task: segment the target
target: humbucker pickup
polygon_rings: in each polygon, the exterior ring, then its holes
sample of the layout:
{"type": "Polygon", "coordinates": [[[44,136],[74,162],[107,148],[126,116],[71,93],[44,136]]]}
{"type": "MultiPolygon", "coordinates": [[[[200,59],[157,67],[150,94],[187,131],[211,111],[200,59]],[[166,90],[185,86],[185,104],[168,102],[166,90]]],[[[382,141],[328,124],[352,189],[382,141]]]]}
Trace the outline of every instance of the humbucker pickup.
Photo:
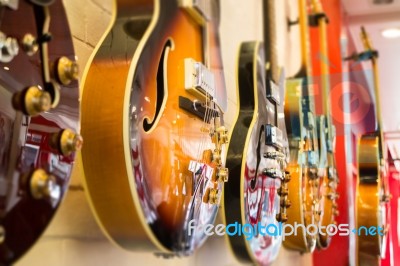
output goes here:
{"type": "Polygon", "coordinates": [[[213,99],[215,96],[215,80],[214,73],[212,72],[205,66],[201,63],[194,60],[190,58],[185,58],[185,89],[192,94],[196,95],[195,96],[205,100],[206,98],[213,99]]]}
{"type": "Polygon", "coordinates": [[[219,117],[219,113],[217,110],[210,108],[205,107],[204,104],[198,101],[193,101],[188,98],[181,96],[179,96],[179,108],[180,108],[198,117],[208,123],[210,123],[211,118],[219,117]]]}
{"type": "Polygon", "coordinates": [[[282,142],[283,144],[283,135],[282,131],[278,128],[270,124],[266,124],[265,127],[265,144],[268,145],[273,146],[278,149],[282,149],[283,147],[282,142]]]}
{"type": "Polygon", "coordinates": [[[280,90],[279,86],[272,80],[270,79],[268,80],[267,81],[267,92],[266,90],[267,97],[268,99],[273,101],[274,102],[278,105],[280,105],[281,101],[280,96],[280,90]]]}

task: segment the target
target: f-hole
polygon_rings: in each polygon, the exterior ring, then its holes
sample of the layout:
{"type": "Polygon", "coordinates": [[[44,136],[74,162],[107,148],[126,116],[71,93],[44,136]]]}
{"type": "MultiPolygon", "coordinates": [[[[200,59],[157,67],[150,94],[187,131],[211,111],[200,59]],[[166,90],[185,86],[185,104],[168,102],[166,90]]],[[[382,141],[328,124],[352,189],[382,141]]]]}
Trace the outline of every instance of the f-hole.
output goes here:
{"type": "Polygon", "coordinates": [[[256,151],[257,157],[256,166],[255,171],[256,169],[255,176],[250,182],[251,189],[254,190],[256,186],[256,182],[258,175],[258,170],[261,160],[261,156],[260,152],[261,148],[261,137],[264,131],[264,125],[262,125],[260,129],[259,134],[256,151]]]}
{"type": "Polygon", "coordinates": [[[146,117],[143,122],[143,128],[145,132],[150,131],[154,125],[157,120],[158,122],[160,115],[160,111],[163,103],[167,88],[165,83],[167,74],[166,71],[168,58],[168,54],[171,49],[172,45],[171,40],[168,40],[164,46],[160,59],[158,66],[156,81],[156,108],[153,120],[150,123],[149,118],[146,117]]]}

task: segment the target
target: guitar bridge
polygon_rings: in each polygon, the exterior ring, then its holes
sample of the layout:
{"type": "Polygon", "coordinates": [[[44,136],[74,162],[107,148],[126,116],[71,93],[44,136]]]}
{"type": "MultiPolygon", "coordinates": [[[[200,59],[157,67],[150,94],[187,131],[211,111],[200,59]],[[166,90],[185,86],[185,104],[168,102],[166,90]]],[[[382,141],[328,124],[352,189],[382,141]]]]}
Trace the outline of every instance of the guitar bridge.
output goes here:
{"type": "Polygon", "coordinates": [[[219,113],[217,110],[207,107],[202,103],[198,101],[193,101],[185,97],[181,96],[179,96],[179,108],[180,108],[198,117],[208,123],[210,123],[211,118],[219,117],[219,113]]]}

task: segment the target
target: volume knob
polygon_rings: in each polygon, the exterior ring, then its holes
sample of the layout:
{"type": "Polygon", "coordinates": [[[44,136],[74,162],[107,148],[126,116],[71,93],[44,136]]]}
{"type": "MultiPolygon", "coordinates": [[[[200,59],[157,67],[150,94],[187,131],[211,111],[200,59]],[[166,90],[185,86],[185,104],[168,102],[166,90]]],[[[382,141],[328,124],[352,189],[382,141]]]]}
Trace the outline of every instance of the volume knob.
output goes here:
{"type": "Polygon", "coordinates": [[[52,102],[50,94],[47,92],[42,90],[37,86],[32,86],[25,89],[20,92],[18,92],[13,95],[12,102],[14,108],[22,112],[26,115],[32,116],[36,116],[42,112],[48,111],[51,107],[51,102],[52,102]]]}
{"type": "Polygon", "coordinates": [[[69,156],[72,153],[77,151],[81,149],[83,143],[83,139],[82,136],[76,133],[69,129],[64,129],[59,132],[52,135],[50,139],[50,145],[54,148],[58,150],[61,154],[65,156],[69,156]]]}
{"type": "Polygon", "coordinates": [[[79,67],[77,63],[71,60],[64,56],[60,58],[59,58],[56,63],[56,76],[59,82],[64,85],[67,85],[73,81],[78,79],[79,71],[79,67]]]}
{"type": "Polygon", "coordinates": [[[60,187],[57,183],[55,177],[52,175],[47,174],[45,170],[39,168],[33,171],[30,177],[30,192],[33,198],[38,200],[40,199],[44,199],[48,200],[53,203],[59,201],[61,196],[61,191],[60,187]]]}

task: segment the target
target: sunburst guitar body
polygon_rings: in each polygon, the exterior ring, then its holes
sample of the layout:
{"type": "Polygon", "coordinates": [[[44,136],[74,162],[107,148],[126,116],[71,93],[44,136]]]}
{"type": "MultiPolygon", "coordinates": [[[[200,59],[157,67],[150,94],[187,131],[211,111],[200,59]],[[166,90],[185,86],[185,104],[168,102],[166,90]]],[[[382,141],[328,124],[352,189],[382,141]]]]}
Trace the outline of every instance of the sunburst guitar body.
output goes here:
{"type": "Polygon", "coordinates": [[[227,140],[227,133],[223,125],[223,115],[227,102],[217,31],[219,20],[219,1],[129,0],[114,1],[113,21],[92,57],[90,66],[86,68],[82,101],[82,135],[87,139],[82,154],[85,177],[85,185],[91,206],[104,232],[115,243],[126,250],[145,250],[166,255],[186,255],[191,253],[205,241],[204,226],[214,223],[222,190],[223,184],[227,179],[228,171],[224,168],[223,147],[227,140]]]}
{"type": "Polygon", "coordinates": [[[11,265],[24,254],[39,238],[50,222],[66,193],[75,157],[75,151],[82,145],[82,138],[76,133],[79,129],[79,92],[77,80],[78,68],[75,62],[75,55],[66,15],[61,1],[30,1],[0,1],[0,44],[1,48],[0,55],[0,265],[11,265]]]}

